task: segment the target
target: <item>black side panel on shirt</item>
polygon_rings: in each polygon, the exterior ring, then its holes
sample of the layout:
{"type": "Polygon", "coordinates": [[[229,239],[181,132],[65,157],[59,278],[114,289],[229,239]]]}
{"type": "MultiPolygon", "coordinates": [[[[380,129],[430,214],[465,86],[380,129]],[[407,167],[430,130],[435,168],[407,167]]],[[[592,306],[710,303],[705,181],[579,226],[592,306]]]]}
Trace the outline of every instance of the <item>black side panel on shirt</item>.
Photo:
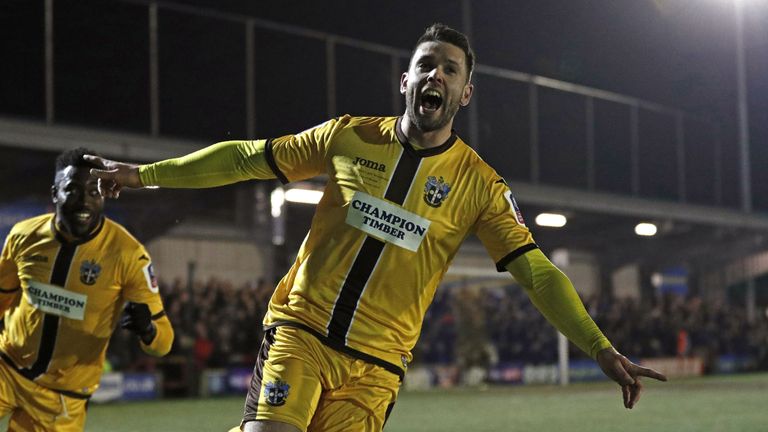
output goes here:
{"type": "MultiPolygon", "coordinates": [[[[328,325],[328,338],[336,344],[346,345],[346,339],[358,302],[367,283],[385,246],[384,242],[369,236],[365,240],[349,272],[335,304],[331,319],[328,325]]],[[[421,157],[410,152],[403,151],[391,179],[385,195],[386,199],[399,205],[403,204],[408,194],[421,161],[421,157]]]]}
{"type": "MultiPolygon", "coordinates": [[[[29,369],[21,369],[20,372],[27,378],[32,380],[46,371],[53,355],[58,331],[59,321],[59,317],[55,315],[46,313],[44,317],[40,344],[36,361],[29,369]]],[[[67,277],[77,246],[73,244],[62,244],[57,255],[51,276],[50,283],[57,286],[64,287],[66,283],[67,277]]]]}

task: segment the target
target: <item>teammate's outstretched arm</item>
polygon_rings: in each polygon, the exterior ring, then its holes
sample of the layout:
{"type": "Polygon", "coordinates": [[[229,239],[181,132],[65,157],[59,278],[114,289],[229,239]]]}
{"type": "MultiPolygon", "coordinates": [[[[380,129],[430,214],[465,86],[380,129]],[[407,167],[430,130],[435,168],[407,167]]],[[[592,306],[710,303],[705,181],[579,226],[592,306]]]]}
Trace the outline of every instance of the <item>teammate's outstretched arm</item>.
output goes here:
{"type": "Polygon", "coordinates": [[[506,268],[523,288],[533,303],[549,322],[581,349],[595,359],[605,374],[621,386],[625,408],[631,409],[639,401],[643,388],[640,377],[645,376],[666,382],[666,377],[657,371],[634,364],[615,350],[586,311],[571,282],[539,249],[534,249],[520,256],[508,264],[506,268]]]}

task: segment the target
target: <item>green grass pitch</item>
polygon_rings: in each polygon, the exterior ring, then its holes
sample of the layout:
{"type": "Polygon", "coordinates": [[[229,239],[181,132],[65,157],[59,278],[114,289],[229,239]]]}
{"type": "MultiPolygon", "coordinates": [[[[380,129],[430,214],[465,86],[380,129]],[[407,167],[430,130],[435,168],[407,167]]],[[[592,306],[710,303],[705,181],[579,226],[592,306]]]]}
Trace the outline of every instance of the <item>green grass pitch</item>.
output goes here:
{"type": "MultiPolygon", "coordinates": [[[[677,380],[666,383],[649,383],[639,405],[633,410],[623,409],[619,388],[609,383],[577,384],[564,388],[554,386],[504,387],[402,393],[386,428],[385,432],[514,431],[596,432],[602,431],[647,432],[768,431],[768,374],[745,375],[677,380]]],[[[141,403],[121,403],[94,405],[90,408],[86,428],[87,432],[203,431],[208,432],[225,431],[239,423],[244,398],[222,398],[194,400],[169,400],[141,403]]],[[[0,430],[5,430],[6,420],[0,422],[0,430]]]]}

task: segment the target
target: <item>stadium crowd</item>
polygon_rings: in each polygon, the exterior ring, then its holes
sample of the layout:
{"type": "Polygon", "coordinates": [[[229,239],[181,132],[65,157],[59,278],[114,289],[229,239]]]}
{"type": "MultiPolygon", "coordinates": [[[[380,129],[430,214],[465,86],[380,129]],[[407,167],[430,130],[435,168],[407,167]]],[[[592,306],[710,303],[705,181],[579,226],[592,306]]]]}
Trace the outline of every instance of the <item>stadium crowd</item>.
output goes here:
{"type": "MultiPolygon", "coordinates": [[[[555,363],[557,359],[557,336],[555,331],[534,308],[523,291],[514,284],[503,286],[447,286],[438,290],[427,314],[421,336],[414,353],[414,361],[427,364],[451,364],[486,367],[502,362],[521,362],[537,364],[555,363]]],[[[761,369],[768,369],[768,317],[760,313],[754,323],[748,323],[744,307],[722,303],[709,303],[696,296],[687,298],[672,294],[661,297],[652,305],[631,299],[613,300],[590,298],[584,304],[610,340],[632,358],[687,356],[695,355],[710,360],[722,355],[744,356],[756,359],[761,369]]],[[[161,284],[166,310],[177,334],[171,354],[191,360],[193,368],[198,370],[232,366],[252,367],[263,336],[260,324],[273,288],[263,280],[239,287],[223,280],[213,279],[204,283],[196,281],[191,290],[180,280],[161,284]]],[[[148,369],[155,360],[141,355],[135,344],[118,342],[111,345],[108,357],[115,369],[148,369]]],[[[586,358],[584,354],[571,344],[571,358],[586,358]]],[[[130,338],[130,334],[118,330],[114,338],[130,338]]]]}
{"type": "MultiPolygon", "coordinates": [[[[744,307],[720,302],[705,302],[699,296],[685,297],[673,293],[659,297],[654,303],[640,302],[634,299],[622,299],[612,300],[593,298],[585,299],[585,305],[607,337],[628,356],[635,358],[688,356],[700,356],[710,365],[715,357],[726,355],[750,357],[757,360],[762,369],[768,368],[768,317],[760,313],[752,324],[747,321],[744,307]]],[[[523,291],[513,285],[492,288],[452,289],[439,291],[426,319],[417,353],[418,359],[427,363],[487,366],[500,362],[518,361],[527,363],[542,364],[557,362],[557,334],[535,310],[523,291]]],[[[586,358],[585,354],[570,344],[570,358],[586,358]]]]}
{"type": "MultiPolygon", "coordinates": [[[[236,286],[230,282],[219,279],[211,279],[205,282],[196,281],[191,288],[178,279],[170,283],[159,281],[167,314],[176,329],[176,336],[170,357],[191,359],[193,367],[198,370],[231,366],[253,366],[263,335],[261,323],[273,288],[262,280],[242,286],[236,286]]],[[[154,369],[154,360],[144,356],[129,343],[113,343],[108,354],[108,359],[114,369],[154,369]]],[[[113,337],[119,339],[130,338],[129,334],[118,329],[113,337]]]]}

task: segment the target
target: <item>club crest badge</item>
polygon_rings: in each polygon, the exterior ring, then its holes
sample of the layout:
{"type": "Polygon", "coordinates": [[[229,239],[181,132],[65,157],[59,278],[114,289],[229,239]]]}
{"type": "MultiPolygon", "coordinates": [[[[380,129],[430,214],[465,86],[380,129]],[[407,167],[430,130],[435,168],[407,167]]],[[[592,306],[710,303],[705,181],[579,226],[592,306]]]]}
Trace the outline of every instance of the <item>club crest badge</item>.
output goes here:
{"type": "Polygon", "coordinates": [[[101,271],[101,266],[94,260],[89,261],[83,261],[80,268],[80,280],[83,284],[88,285],[94,285],[101,271]]]}
{"type": "Polygon", "coordinates": [[[263,391],[264,396],[267,403],[272,406],[281,406],[285,404],[287,397],[289,393],[290,385],[278,379],[274,382],[268,382],[263,391]]]}
{"type": "Polygon", "coordinates": [[[449,184],[445,182],[444,178],[441,176],[438,178],[434,176],[429,176],[425,185],[424,196],[424,200],[429,206],[437,208],[441,206],[442,202],[446,199],[448,194],[452,190],[449,184]]]}

